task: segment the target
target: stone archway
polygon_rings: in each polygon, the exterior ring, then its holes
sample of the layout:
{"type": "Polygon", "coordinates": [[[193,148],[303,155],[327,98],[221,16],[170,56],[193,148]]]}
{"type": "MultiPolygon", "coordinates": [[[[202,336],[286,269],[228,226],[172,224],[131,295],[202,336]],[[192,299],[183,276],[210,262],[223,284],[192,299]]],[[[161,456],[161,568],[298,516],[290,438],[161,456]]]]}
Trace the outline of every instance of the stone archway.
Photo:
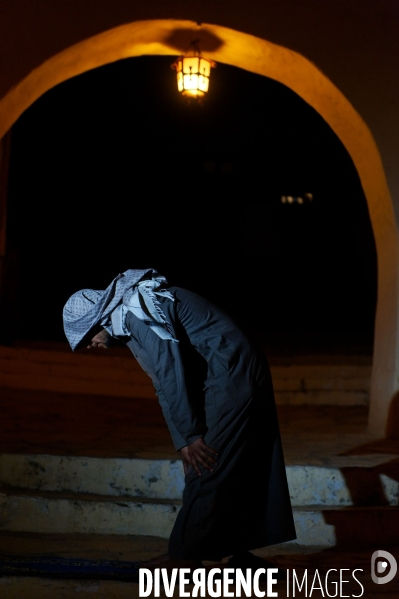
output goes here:
{"type": "Polygon", "coordinates": [[[399,389],[399,317],[398,273],[399,269],[399,242],[391,199],[378,149],[368,127],[350,103],[334,85],[315,65],[298,53],[256,37],[217,25],[204,24],[199,25],[191,21],[169,20],[150,20],[135,22],[117,27],[85,40],[54,56],[35,69],[0,101],[0,138],[4,136],[21,114],[37,99],[49,89],[70,78],[102,65],[125,58],[146,55],[177,55],[186,49],[194,36],[200,38],[203,54],[214,60],[274,79],[290,88],[317,111],[329,125],[347,149],[358,172],[368,204],[377,249],[378,263],[378,298],[376,318],[369,427],[372,432],[381,435],[385,433],[392,400],[399,389]]]}

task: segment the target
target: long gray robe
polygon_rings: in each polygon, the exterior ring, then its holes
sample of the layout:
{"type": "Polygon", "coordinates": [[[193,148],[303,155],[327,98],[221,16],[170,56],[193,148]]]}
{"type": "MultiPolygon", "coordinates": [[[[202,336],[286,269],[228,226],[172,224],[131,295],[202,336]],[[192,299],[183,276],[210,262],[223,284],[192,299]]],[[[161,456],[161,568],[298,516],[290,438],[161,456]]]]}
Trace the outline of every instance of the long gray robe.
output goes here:
{"type": "Polygon", "coordinates": [[[191,467],[186,476],[182,507],[177,517],[169,542],[169,555],[174,558],[208,560],[218,560],[238,552],[254,549],[295,539],[296,535],[288,489],[271,378],[266,358],[228,316],[218,308],[194,293],[174,286],[167,287],[176,299],[160,298],[161,306],[179,343],[161,339],[144,323],[129,312],[126,323],[131,335],[127,344],[142,367],[151,378],[175,447],[177,451],[201,436],[210,447],[218,451],[218,464],[213,473],[204,469],[199,477],[191,467]]]}

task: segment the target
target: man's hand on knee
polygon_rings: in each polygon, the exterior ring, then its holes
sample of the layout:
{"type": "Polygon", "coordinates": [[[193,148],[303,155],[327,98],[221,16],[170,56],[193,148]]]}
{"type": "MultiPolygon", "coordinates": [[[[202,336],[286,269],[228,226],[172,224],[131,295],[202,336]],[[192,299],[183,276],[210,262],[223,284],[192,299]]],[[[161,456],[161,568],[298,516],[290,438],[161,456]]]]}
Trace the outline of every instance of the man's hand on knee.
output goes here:
{"type": "Polygon", "coordinates": [[[207,445],[202,437],[200,437],[191,444],[186,446],[181,449],[181,454],[185,473],[187,473],[188,466],[191,465],[199,476],[201,476],[201,467],[209,471],[213,472],[217,462],[215,458],[217,455],[217,451],[211,448],[207,445]]]}

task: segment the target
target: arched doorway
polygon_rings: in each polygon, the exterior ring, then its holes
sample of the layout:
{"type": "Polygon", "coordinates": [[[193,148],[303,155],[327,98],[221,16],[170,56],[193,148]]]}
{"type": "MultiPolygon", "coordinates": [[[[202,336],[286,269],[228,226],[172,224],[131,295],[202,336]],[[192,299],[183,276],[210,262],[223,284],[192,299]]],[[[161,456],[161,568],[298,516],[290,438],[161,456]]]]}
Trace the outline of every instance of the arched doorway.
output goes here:
{"type": "Polygon", "coordinates": [[[100,65],[130,56],[137,56],[145,54],[174,55],[185,49],[193,32],[204,39],[203,51],[217,61],[236,66],[276,80],[291,88],[320,114],[340,139],[348,151],[358,172],[367,199],[377,247],[379,275],[378,299],[374,353],[370,428],[379,433],[384,432],[391,400],[396,390],[397,368],[397,287],[398,241],[390,197],[377,148],[367,127],[351,105],[327,78],[305,58],[285,48],[279,47],[258,38],[218,26],[204,25],[199,28],[192,22],[166,20],[134,23],[116,28],[82,42],[47,61],[32,73],[9,93],[0,104],[1,136],[7,131],[25,109],[46,91],[58,83],[100,65]]]}
{"type": "Polygon", "coordinates": [[[65,81],[47,92],[22,114],[13,127],[9,189],[9,217],[8,238],[18,255],[19,287],[14,307],[18,316],[12,320],[18,340],[65,341],[60,315],[64,304],[76,286],[100,288],[117,273],[130,267],[152,265],[175,283],[194,289],[225,307],[260,340],[270,358],[340,354],[346,361],[359,354],[372,358],[376,289],[376,252],[366,201],[357,173],[345,148],[320,115],[290,89],[272,79],[219,63],[205,103],[187,103],[178,95],[170,57],[145,56],[116,61],[65,81]],[[53,301],[44,303],[39,294],[30,296],[30,306],[37,318],[24,310],[26,288],[47,288],[55,254],[60,276],[51,279],[53,301]]]}

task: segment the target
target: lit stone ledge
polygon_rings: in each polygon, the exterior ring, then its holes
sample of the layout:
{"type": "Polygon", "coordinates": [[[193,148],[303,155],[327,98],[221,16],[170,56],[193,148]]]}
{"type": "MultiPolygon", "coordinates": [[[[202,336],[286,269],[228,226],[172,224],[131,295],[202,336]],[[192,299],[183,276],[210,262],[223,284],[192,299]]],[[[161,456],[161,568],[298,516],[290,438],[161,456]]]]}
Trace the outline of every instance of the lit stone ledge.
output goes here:
{"type": "MultiPolygon", "coordinates": [[[[157,400],[151,380],[142,370],[129,352],[125,355],[96,355],[76,354],[72,352],[51,351],[20,348],[0,347],[0,386],[22,389],[38,390],[68,393],[93,394],[120,397],[137,397],[157,400]]],[[[367,405],[369,401],[371,373],[371,365],[365,364],[311,364],[271,365],[271,371],[277,404],[358,405],[367,405]]]]}
{"type": "Polygon", "coordinates": [[[57,497],[8,494],[0,494],[0,530],[13,532],[44,533],[118,534],[127,535],[145,535],[166,538],[170,535],[174,522],[180,507],[170,502],[145,502],[94,496],[90,497],[57,497]]]}
{"type": "MultiPolygon", "coordinates": [[[[0,484],[14,488],[36,491],[98,495],[112,497],[129,497],[137,500],[141,498],[150,499],[181,500],[184,484],[183,466],[179,460],[160,460],[113,458],[96,458],[42,455],[2,454],[0,458],[0,484]]],[[[399,485],[394,465],[385,459],[381,464],[370,467],[370,461],[361,462],[356,456],[356,462],[350,457],[342,458],[342,467],[330,467],[299,465],[288,465],[286,469],[292,504],[296,506],[314,505],[319,506],[350,506],[356,504],[385,505],[396,506],[399,502],[399,485]]]]}
{"type": "Polygon", "coordinates": [[[127,496],[153,498],[180,499],[184,488],[184,478],[182,465],[180,460],[161,460],[114,458],[101,458],[66,456],[3,454],[0,458],[0,483],[15,487],[47,491],[100,494],[106,496],[127,496]]]}

